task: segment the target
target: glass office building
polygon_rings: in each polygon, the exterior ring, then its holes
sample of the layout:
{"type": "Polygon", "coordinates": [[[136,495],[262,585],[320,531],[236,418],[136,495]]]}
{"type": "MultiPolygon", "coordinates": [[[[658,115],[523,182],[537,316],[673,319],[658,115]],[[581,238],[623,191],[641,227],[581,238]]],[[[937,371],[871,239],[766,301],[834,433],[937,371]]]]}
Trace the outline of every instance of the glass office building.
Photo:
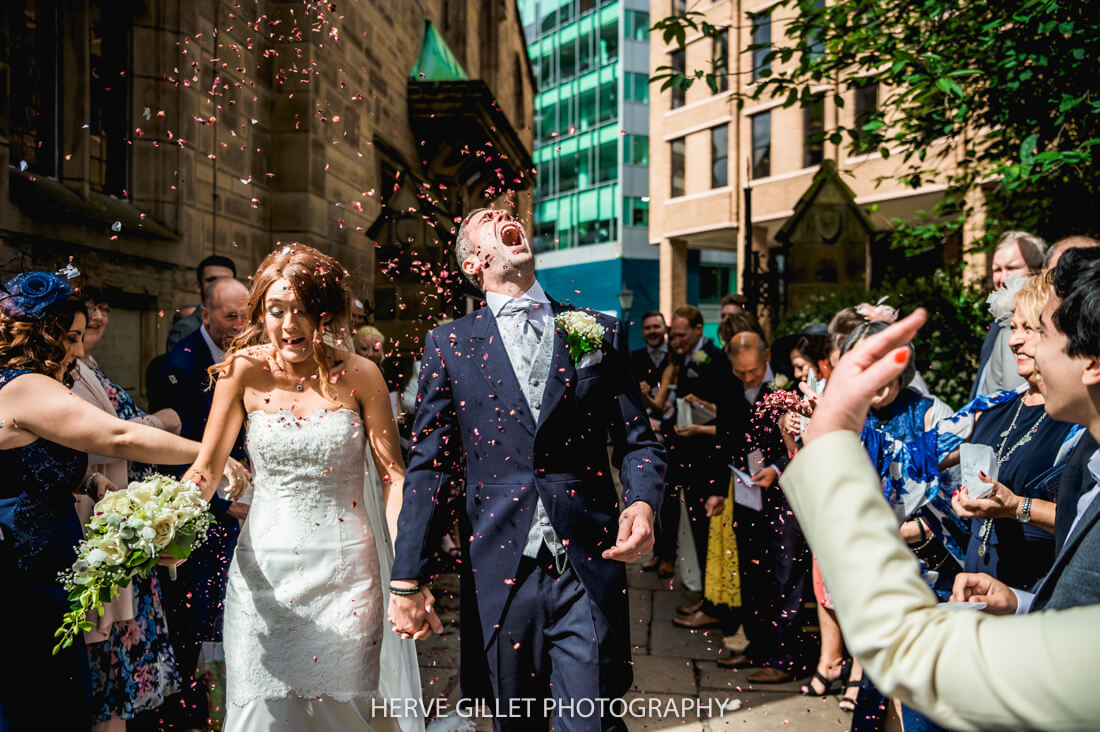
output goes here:
{"type": "MultiPolygon", "coordinates": [[[[648,242],[648,126],[649,4],[644,0],[518,0],[538,90],[535,102],[535,147],[533,157],[537,171],[532,229],[540,282],[553,296],[622,317],[620,293],[628,290],[634,297],[628,316],[637,322],[643,312],[658,307],[658,251],[648,242]]],[[[642,346],[639,326],[631,329],[631,347],[642,346]]]]}

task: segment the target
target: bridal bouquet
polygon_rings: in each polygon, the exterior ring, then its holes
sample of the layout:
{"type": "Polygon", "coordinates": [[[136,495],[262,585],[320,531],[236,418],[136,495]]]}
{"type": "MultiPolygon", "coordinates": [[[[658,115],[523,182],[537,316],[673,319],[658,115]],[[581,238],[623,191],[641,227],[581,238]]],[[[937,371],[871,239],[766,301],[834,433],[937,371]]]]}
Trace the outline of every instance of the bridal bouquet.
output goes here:
{"type": "Polygon", "coordinates": [[[183,561],[205,540],[212,518],[198,486],[153,473],[123,490],[111,492],[96,504],[87,528],[87,536],[78,547],[76,560],[70,570],[60,573],[61,582],[69,592],[70,608],[55,634],[60,640],[53,650],[54,654],[71,645],[77,633],[94,627],[85,615],[92,609],[99,610],[136,576],[148,576],[162,555],[183,561]]]}

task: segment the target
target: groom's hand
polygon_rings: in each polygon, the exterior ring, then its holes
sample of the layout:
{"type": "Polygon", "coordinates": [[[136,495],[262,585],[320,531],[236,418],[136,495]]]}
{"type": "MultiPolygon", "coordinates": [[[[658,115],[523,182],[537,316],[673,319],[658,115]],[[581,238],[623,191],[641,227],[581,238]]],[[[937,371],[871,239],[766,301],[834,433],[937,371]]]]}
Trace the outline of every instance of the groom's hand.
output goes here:
{"type": "MultiPolygon", "coordinates": [[[[422,586],[419,594],[408,596],[391,595],[388,616],[389,621],[393,626],[394,632],[403,639],[423,640],[433,633],[442,633],[444,629],[442,623],[434,611],[434,597],[428,589],[422,586]]],[[[399,585],[404,583],[400,581],[394,582],[399,585]]]]}
{"type": "Polygon", "coordinates": [[[635,561],[643,554],[651,550],[654,544],[653,525],[654,513],[652,507],[644,501],[638,500],[623,510],[619,518],[619,530],[616,543],[613,547],[603,552],[602,558],[626,562],[635,561]]]}

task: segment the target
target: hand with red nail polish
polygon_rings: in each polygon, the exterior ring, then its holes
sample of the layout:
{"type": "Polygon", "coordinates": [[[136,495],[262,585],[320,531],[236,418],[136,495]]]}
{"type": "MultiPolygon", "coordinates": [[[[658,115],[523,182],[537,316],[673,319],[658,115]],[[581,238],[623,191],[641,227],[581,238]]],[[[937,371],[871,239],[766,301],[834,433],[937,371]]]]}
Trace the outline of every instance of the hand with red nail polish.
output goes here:
{"type": "Polygon", "coordinates": [[[881,388],[897,379],[908,365],[911,353],[908,345],[926,320],[926,312],[921,308],[910,315],[882,331],[864,339],[841,358],[817,407],[804,439],[807,444],[818,436],[839,430],[860,432],[874,396],[881,388]]]}

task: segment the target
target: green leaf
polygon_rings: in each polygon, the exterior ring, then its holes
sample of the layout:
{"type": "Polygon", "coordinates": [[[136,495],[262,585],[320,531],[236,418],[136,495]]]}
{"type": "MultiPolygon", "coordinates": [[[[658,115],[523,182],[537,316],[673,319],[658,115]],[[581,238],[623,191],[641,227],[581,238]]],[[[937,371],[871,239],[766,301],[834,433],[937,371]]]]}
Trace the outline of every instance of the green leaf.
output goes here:
{"type": "Polygon", "coordinates": [[[1033,163],[1035,159],[1035,152],[1037,145],[1037,136],[1034,132],[1024,140],[1020,148],[1020,158],[1023,163],[1029,165],[1033,163]]]}

